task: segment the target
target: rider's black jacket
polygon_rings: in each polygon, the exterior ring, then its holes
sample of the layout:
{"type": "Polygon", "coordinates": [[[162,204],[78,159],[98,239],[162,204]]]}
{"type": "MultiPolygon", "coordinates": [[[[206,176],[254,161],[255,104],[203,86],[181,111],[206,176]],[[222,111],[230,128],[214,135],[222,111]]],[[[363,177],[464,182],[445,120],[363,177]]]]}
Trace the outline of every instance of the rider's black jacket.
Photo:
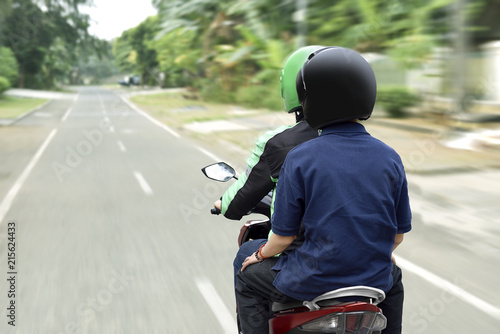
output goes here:
{"type": "Polygon", "coordinates": [[[222,197],[222,212],[227,219],[239,220],[253,208],[271,191],[275,189],[279,176],[282,165],[289,151],[296,146],[304,142],[317,137],[318,132],[310,127],[306,121],[302,120],[291,126],[283,127],[267,133],[260,137],[253,152],[247,163],[248,165],[246,170],[232,186],[226,191],[222,197]]]}

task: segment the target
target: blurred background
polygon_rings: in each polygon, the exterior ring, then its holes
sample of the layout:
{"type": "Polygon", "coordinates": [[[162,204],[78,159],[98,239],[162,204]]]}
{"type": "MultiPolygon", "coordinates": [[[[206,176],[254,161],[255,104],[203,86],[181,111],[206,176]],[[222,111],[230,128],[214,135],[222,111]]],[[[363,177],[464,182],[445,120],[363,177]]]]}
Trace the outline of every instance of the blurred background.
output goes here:
{"type": "MultiPolygon", "coordinates": [[[[192,87],[204,98],[255,105],[280,110],[282,104],[279,94],[265,94],[271,89],[275,90],[279,83],[276,79],[286,56],[299,47],[307,44],[336,45],[352,48],[366,55],[377,73],[381,101],[392,100],[391,104],[403,107],[416,104],[417,100],[436,103],[436,108],[457,111],[487,108],[488,103],[500,99],[498,66],[500,30],[496,18],[500,4],[493,0],[380,1],[375,0],[351,1],[287,0],[270,3],[258,0],[169,1],[155,0],[150,4],[122,6],[112,1],[70,0],[2,0],[0,15],[1,77],[2,87],[16,87],[52,89],[63,85],[113,83],[127,76],[133,83],[150,86],[171,87],[192,87]],[[452,97],[456,105],[450,107],[452,97]]],[[[398,108],[391,105],[390,112],[398,108]]]]}
{"type": "MultiPolygon", "coordinates": [[[[404,333],[500,333],[500,285],[500,20],[500,0],[275,0],[152,0],[0,0],[0,237],[0,272],[7,272],[7,222],[17,221],[19,269],[16,328],[0,318],[1,333],[232,333],[234,328],[232,265],[240,223],[208,215],[210,207],[228,186],[204,180],[199,168],[222,159],[242,170],[259,133],[293,121],[293,117],[283,112],[279,77],[286,56],[303,45],[341,46],[357,50],[370,62],[378,81],[377,107],[372,118],[365,124],[370,133],[395,148],[402,157],[408,175],[414,227],[397,251],[406,289],[404,333]]],[[[9,305],[7,281],[2,280],[0,294],[1,310],[9,305]]]]}

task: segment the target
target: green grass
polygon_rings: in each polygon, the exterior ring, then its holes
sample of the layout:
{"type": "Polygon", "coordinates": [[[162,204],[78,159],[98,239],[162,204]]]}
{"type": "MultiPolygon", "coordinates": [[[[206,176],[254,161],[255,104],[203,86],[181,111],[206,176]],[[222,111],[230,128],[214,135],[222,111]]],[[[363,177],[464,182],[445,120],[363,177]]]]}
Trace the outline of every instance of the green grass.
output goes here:
{"type": "Polygon", "coordinates": [[[49,100],[45,99],[22,98],[0,95],[0,118],[5,119],[15,119],[23,114],[32,110],[38,106],[49,100]]]}
{"type": "MultiPolygon", "coordinates": [[[[189,98],[187,94],[176,92],[163,92],[163,93],[143,95],[138,95],[131,98],[132,101],[142,109],[148,112],[153,116],[168,125],[174,127],[179,128],[188,123],[232,118],[239,117],[234,106],[226,104],[221,104],[208,102],[198,99],[189,98]]],[[[257,110],[252,113],[255,114],[266,112],[263,110],[257,110]]]]}

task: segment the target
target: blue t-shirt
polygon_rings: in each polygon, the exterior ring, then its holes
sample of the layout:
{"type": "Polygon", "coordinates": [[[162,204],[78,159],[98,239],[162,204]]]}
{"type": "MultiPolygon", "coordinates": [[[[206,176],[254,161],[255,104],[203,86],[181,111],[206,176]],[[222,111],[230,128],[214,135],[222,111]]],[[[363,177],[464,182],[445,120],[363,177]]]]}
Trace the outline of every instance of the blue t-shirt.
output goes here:
{"type": "Polygon", "coordinates": [[[401,159],[393,149],[367,133],[362,124],[351,122],[345,122],[326,127],[319,137],[299,145],[289,153],[281,170],[276,193],[274,213],[272,217],[272,231],[281,236],[297,236],[302,221],[305,228],[305,240],[302,246],[280,259],[273,269],[280,270],[274,282],[275,287],[285,294],[300,300],[309,300],[328,291],[348,286],[363,285],[378,288],[387,292],[392,287],[391,268],[391,257],[396,234],[408,232],[411,228],[411,216],[406,177],[401,159]]]}

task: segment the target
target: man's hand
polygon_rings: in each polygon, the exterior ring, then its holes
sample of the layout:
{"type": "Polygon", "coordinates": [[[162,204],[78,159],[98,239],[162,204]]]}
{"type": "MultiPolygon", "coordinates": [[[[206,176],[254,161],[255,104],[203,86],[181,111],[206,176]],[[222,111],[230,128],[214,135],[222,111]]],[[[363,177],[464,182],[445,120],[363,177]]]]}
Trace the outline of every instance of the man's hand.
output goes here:
{"type": "Polygon", "coordinates": [[[241,271],[245,271],[243,270],[248,266],[252,264],[258,263],[260,262],[255,255],[255,253],[253,253],[253,254],[247,257],[244,261],[242,265],[241,271]]]}
{"type": "MultiPolygon", "coordinates": [[[[288,247],[296,238],[296,236],[280,236],[274,233],[269,237],[268,241],[260,250],[260,257],[266,259],[274,256],[277,254],[281,253],[288,248],[288,247]]],[[[255,263],[261,262],[254,253],[245,259],[242,266],[242,271],[248,266],[255,263]]]]}
{"type": "Polygon", "coordinates": [[[221,200],[218,200],[214,202],[214,207],[218,209],[219,210],[221,210],[222,204],[221,200]]]}

